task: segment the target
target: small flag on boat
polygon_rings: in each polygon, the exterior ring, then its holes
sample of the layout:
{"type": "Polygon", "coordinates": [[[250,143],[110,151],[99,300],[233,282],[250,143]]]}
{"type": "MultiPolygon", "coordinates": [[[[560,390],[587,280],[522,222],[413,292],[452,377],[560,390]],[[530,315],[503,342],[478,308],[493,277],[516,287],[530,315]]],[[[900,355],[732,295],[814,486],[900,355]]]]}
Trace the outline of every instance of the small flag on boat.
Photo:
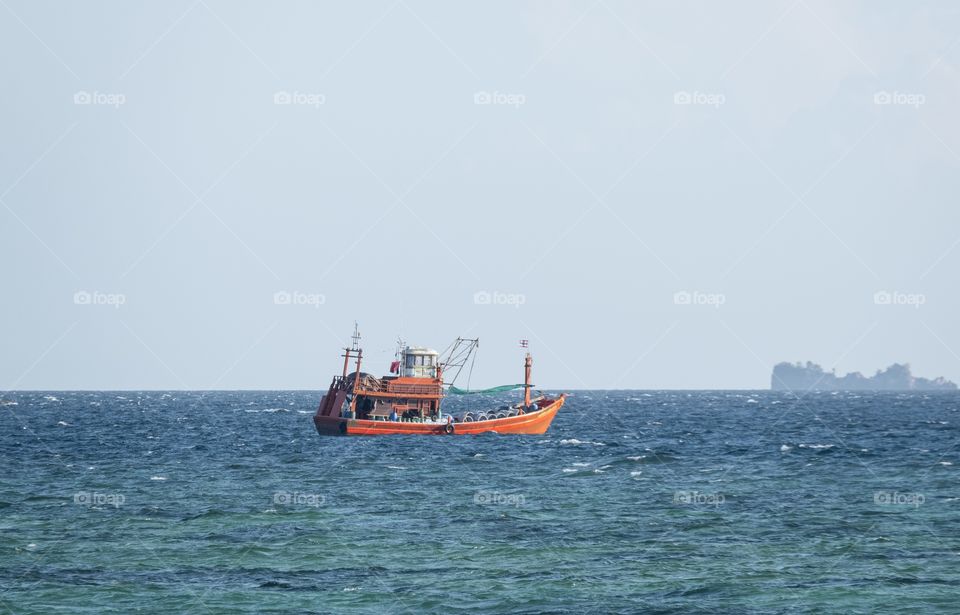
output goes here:
{"type": "Polygon", "coordinates": [[[401,362],[396,360],[391,362],[390,367],[390,373],[399,373],[400,363],[401,362]]]}
{"type": "Polygon", "coordinates": [[[520,347],[524,348],[528,348],[529,346],[529,341],[526,339],[521,339],[519,343],[520,343],[520,347]]]}

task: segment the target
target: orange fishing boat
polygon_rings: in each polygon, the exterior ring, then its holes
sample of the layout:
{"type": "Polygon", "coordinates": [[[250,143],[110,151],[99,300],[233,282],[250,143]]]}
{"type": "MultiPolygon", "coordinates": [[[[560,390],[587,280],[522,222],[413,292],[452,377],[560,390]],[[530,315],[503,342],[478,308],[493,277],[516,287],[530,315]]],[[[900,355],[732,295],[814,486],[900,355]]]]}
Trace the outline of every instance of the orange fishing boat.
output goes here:
{"type": "Polygon", "coordinates": [[[435,435],[464,435],[491,432],[502,434],[544,434],[565,401],[565,393],[555,397],[543,395],[531,396],[531,378],[532,358],[528,351],[524,363],[524,384],[497,388],[523,388],[522,402],[493,409],[467,411],[456,416],[443,413],[444,385],[458,392],[467,392],[454,388],[453,383],[478,346],[478,339],[457,338],[441,359],[440,353],[428,348],[408,346],[400,341],[389,375],[378,378],[361,371],[363,352],[359,345],[360,336],[355,327],[352,346],[345,349],[342,375],[334,377],[328,391],[321,399],[314,421],[318,434],[325,435],[365,436],[400,434],[435,435]],[[444,383],[444,373],[455,374],[451,382],[444,383]],[[355,360],[354,370],[348,374],[351,359],[355,360]]]}

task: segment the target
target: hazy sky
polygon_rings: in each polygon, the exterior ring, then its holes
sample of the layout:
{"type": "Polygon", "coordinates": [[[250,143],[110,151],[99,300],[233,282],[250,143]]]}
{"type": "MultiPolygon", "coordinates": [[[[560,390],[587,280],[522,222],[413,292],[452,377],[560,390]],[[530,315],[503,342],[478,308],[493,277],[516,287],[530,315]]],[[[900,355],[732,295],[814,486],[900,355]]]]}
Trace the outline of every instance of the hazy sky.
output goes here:
{"type": "Polygon", "coordinates": [[[523,378],[520,339],[530,339],[536,384],[557,388],[766,388],[774,362],[809,359],[846,373],[910,361],[916,374],[960,379],[960,207],[960,7],[951,2],[430,2],[61,2],[1,0],[0,13],[0,210],[2,274],[0,385],[3,389],[200,388],[325,388],[340,364],[339,351],[358,319],[373,373],[386,371],[398,334],[415,344],[444,348],[458,334],[482,339],[472,386],[503,384],[523,378]]]}

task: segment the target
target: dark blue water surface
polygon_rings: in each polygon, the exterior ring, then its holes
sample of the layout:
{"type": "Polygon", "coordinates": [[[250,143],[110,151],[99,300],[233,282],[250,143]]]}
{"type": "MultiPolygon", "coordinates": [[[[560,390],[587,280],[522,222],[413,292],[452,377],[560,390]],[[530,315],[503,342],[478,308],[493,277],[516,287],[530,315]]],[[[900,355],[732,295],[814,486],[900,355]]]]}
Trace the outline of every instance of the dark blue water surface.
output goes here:
{"type": "MultiPolygon", "coordinates": [[[[256,613],[396,612],[818,612],[859,613],[960,610],[960,394],[820,393],[797,398],[785,392],[592,392],[574,393],[545,436],[322,438],[315,433],[310,417],[320,395],[312,392],[93,392],[7,393],[16,404],[0,407],[0,612],[30,613],[177,612],[256,613]]],[[[482,402],[477,398],[450,398],[448,411],[482,402]]]]}

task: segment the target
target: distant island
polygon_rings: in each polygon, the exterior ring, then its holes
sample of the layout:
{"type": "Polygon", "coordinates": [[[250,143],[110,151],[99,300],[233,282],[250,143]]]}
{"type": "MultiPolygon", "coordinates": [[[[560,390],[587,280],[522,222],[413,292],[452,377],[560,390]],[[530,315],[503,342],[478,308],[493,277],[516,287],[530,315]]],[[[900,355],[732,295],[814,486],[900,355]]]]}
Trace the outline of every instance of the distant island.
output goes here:
{"type": "Polygon", "coordinates": [[[827,372],[818,365],[808,361],[807,364],[783,362],[779,363],[774,367],[771,382],[771,389],[779,391],[857,391],[870,390],[893,391],[945,391],[958,390],[956,384],[941,377],[932,380],[913,376],[908,364],[893,364],[885,370],[878,370],[874,376],[867,377],[856,371],[839,377],[834,370],[827,372]]]}

